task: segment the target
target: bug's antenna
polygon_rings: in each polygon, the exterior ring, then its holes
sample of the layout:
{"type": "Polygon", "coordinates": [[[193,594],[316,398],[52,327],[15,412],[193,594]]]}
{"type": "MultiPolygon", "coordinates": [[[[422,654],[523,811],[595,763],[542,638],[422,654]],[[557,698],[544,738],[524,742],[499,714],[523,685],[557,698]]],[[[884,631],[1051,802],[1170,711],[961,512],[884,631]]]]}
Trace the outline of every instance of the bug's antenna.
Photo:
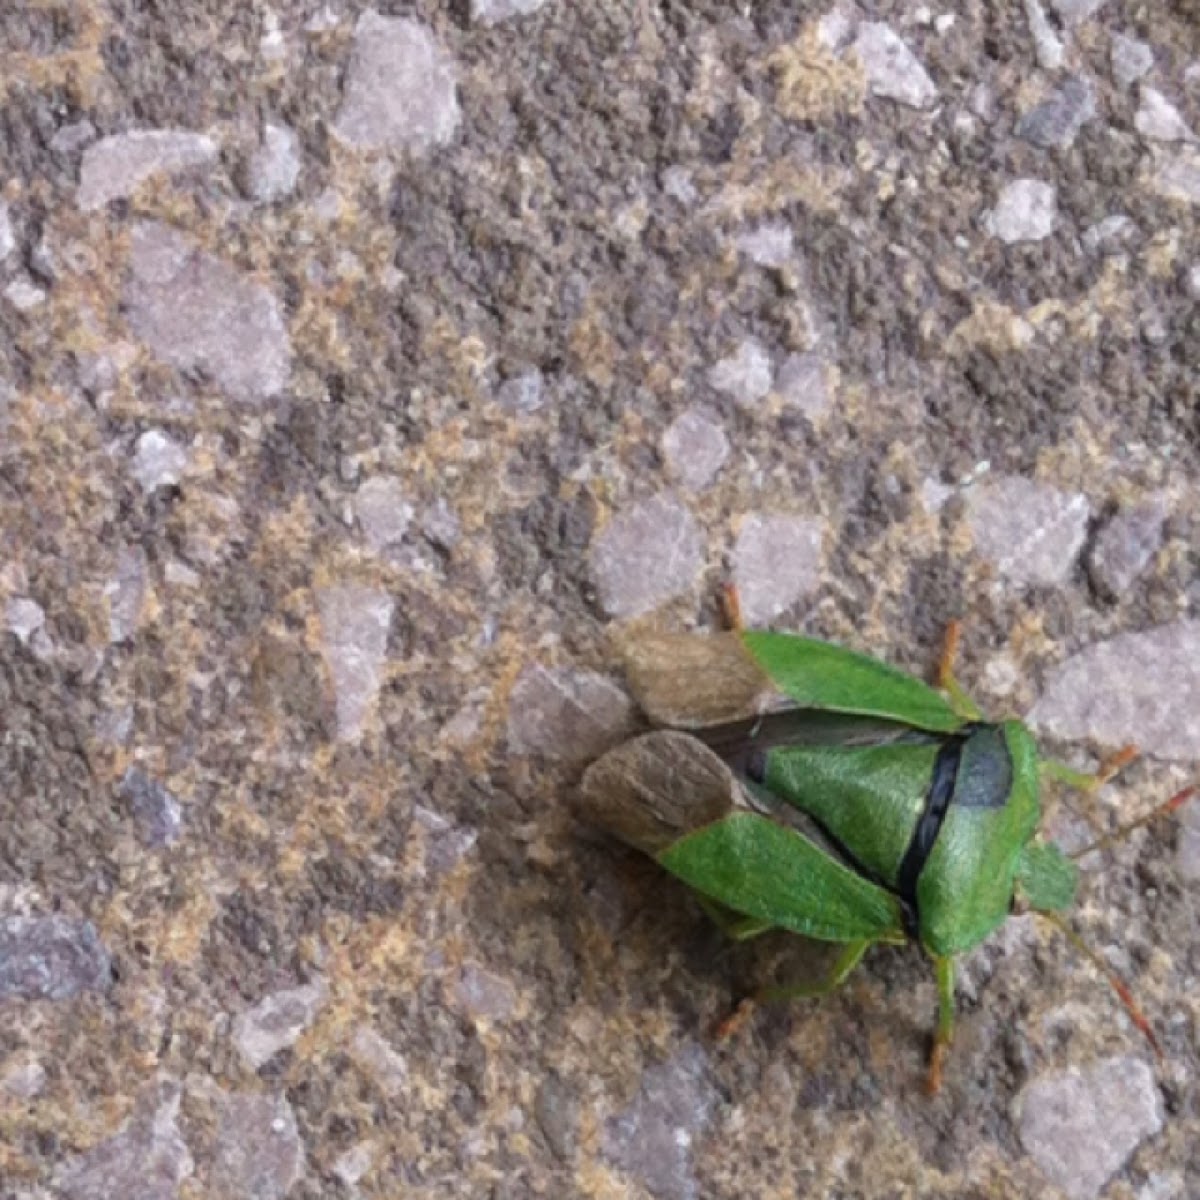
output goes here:
{"type": "Polygon", "coordinates": [[[1062,933],[1077,951],[1091,963],[1094,968],[1104,976],[1116,993],[1135,1025],[1147,1039],[1159,1060],[1163,1060],[1163,1052],[1150,1023],[1135,1000],[1129,987],[1104,961],[1061,916],[1056,913],[1044,910],[1032,910],[1038,916],[1046,920],[1062,933]]]}
{"type": "Polygon", "coordinates": [[[1176,811],[1196,795],[1198,790],[1196,786],[1190,786],[1183,789],[1161,804],[1154,807],[1140,817],[1099,838],[1083,848],[1071,853],[1068,857],[1073,860],[1077,860],[1094,851],[1105,849],[1122,840],[1135,830],[1142,827],[1161,816],[1168,815],[1176,811]]]}

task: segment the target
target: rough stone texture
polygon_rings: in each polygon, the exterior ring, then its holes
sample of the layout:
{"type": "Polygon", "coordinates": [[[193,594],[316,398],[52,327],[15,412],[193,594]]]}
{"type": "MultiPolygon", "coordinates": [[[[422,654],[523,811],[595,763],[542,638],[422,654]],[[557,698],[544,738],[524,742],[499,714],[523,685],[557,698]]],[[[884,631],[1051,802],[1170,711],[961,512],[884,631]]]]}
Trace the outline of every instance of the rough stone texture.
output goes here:
{"type": "Polygon", "coordinates": [[[1084,495],[1063,493],[1047,485],[1019,477],[1010,477],[993,480],[976,488],[969,500],[969,519],[976,552],[994,564],[999,573],[1017,583],[1053,585],[1063,583],[1074,569],[1076,558],[1085,540],[1090,507],[1084,495]]]}
{"type": "Polygon", "coordinates": [[[1169,200],[1200,205],[1200,154],[1189,150],[1181,153],[1174,153],[1159,160],[1152,177],[1152,186],[1155,192],[1169,200]]]}
{"type": "Polygon", "coordinates": [[[87,148],[83,155],[77,199],[80,208],[87,211],[102,207],[111,201],[129,196],[143,183],[157,175],[172,175],[191,169],[210,166],[218,158],[219,146],[213,139],[203,134],[185,130],[160,129],[133,131],[100,139],[87,148]]]}
{"type": "Polygon", "coordinates": [[[821,579],[823,523],[818,519],[775,514],[752,514],[742,523],[732,555],[733,578],[738,590],[743,619],[751,626],[769,623],[803,596],[815,590],[821,579]]]}
{"type": "Polygon", "coordinates": [[[257,1070],[284,1049],[294,1044],[315,1018],[327,999],[327,989],[321,981],[307,985],[283,990],[266,997],[236,1018],[233,1027],[233,1037],[239,1051],[252,1068],[257,1070]]]}
{"type": "Polygon", "coordinates": [[[588,761],[616,744],[631,732],[632,706],[628,697],[611,679],[594,673],[562,669],[554,670],[535,664],[524,670],[514,686],[509,705],[508,740],[511,749],[518,754],[536,754],[565,761],[588,761]]]}
{"type": "Polygon", "coordinates": [[[293,1109],[286,1099],[262,1094],[229,1095],[223,1102],[217,1139],[217,1152],[208,1181],[211,1196],[220,1200],[283,1200],[299,1179],[304,1169],[304,1152],[293,1109]]]}
{"type": "Polygon", "coordinates": [[[351,1043],[351,1052],[373,1078],[386,1097],[392,1097],[402,1095],[410,1077],[410,1073],[406,1060],[375,1031],[365,1027],[356,1030],[351,1043]]]}
{"type": "Polygon", "coordinates": [[[1094,582],[1111,596],[1120,597],[1130,588],[1147,567],[1162,543],[1163,531],[1167,515],[1167,502],[1163,496],[1154,496],[1117,514],[1102,527],[1089,553],[1089,569],[1094,582]]]}
{"type": "Polygon", "coordinates": [[[612,616],[632,616],[643,613],[692,587],[703,563],[703,549],[700,530],[690,511],[670,496],[658,496],[619,512],[597,536],[590,551],[591,572],[604,610],[612,616]]]}
{"type": "Polygon", "coordinates": [[[786,403],[810,420],[816,421],[825,415],[829,408],[831,399],[827,377],[827,364],[820,354],[813,352],[789,355],[780,368],[775,385],[777,391],[786,403]]]}
{"type": "MultiPolygon", "coordinates": [[[[180,1111],[162,1134],[163,1187],[183,1200],[286,1194],[287,1199],[703,1197],[1041,1197],[1054,1189],[1021,1141],[1013,1100],[1032,1080],[1147,1050],[1107,987],[1051,930],[1013,919],[963,962],[958,1033],[938,1099],[920,1095],[937,998],[926,957],[910,947],[873,949],[843,989],[819,1002],[764,1008],[727,1044],[708,1035],[737,999],[768,983],[819,978],[829,950],[780,934],[732,945],[656,866],[584,825],[571,798],[587,754],[628,729],[620,648],[641,631],[715,630],[739,534],[757,514],[795,514],[824,523],[814,585],[776,618],[928,676],[947,619],[964,618],[959,675],[991,716],[1028,712],[1060,665],[1091,646],[1200,619],[1197,298],[1200,293],[1200,149],[1137,132],[1143,85],[1156,89],[1196,131],[1200,60],[1194,2],[958,4],[547,2],[526,15],[460,0],[44,1],[0,5],[0,408],[0,922],[52,922],[3,962],[75,995],[0,997],[0,1194],[56,1200],[67,1172],[99,1189],[106,1145],[154,1164],[150,1080],[177,1080],[180,1111]],[[1065,521],[1058,582],[1020,583],[977,551],[972,497],[996,478],[1022,478],[1090,504],[1083,548],[1065,521]],[[84,212],[77,200],[88,147],[138,131],[191,131],[221,147],[206,163],[154,171],[121,198],[84,212]],[[234,1023],[258,1003],[320,978],[329,996],[302,1034],[255,1069],[238,1048],[234,1023]],[[1062,149],[1031,144],[1016,126],[1074,78],[1089,82],[1096,113],[1062,149]],[[750,341],[763,351],[728,392],[710,384],[709,370],[750,341]],[[360,503],[383,478],[396,498],[372,542],[360,503]],[[1166,496],[1166,521],[1109,543],[1136,508],[1166,496]],[[1019,179],[1045,190],[1025,197],[995,231],[982,218],[1019,179]],[[685,474],[725,439],[724,462],[695,490],[685,474]]],[[[1127,976],[1163,1044],[1163,1127],[1118,1168],[1104,1194],[1135,1200],[1200,1196],[1200,1068],[1195,1037],[1197,804],[1090,858],[1072,923],[1127,976]]],[[[1198,708],[1182,641],[1150,679],[1135,648],[1095,685],[1140,709],[1112,717],[1112,743],[1044,748],[1076,764],[1198,708]]],[[[1048,796],[1048,833],[1078,847],[1092,836],[1077,811],[1112,829],[1196,778],[1200,761],[1150,754],[1095,800],[1048,796]]],[[[754,577],[774,589],[793,566],[767,553],[754,577]]],[[[113,1196],[159,1185],[119,1175],[113,1196]]]]}
{"type": "Polygon", "coordinates": [[[55,1180],[56,1194],[67,1200],[110,1200],[118,1196],[134,1200],[176,1200],[181,1185],[193,1172],[193,1160],[178,1125],[182,1088],[170,1081],[147,1089],[139,1099],[139,1111],[121,1131],[80,1156],[65,1163],[55,1180]]]}
{"type": "Polygon", "coordinates": [[[177,798],[164,786],[135,767],[129,767],[121,781],[118,791],[137,824],[139,836],[145,845],[153,848],[171,845],[181,837],[183,827],[182,808],[177,798]]]}
{"type": "Polygon", "coordinates": [[[148,564],[145,552],[139,546],[123,546],[118,554],[115,572],[104,588],[108,604],[109,641],[114,644],[128,642],[136,634],[141,617],[145,598],[148,564]]]}
{"type": "Polygon", "coordinates": [[[461,118],[453,63],[426,26],[411,19],[386,17],[370,10],[360,17],[355,28],[354,49],[346,80],[342,105],[333,127],[338,137],[351,145],[366,149],[422,151],[448,141],[458,128],[461,118]]]}
{"type": "Polygon", "coordinates": [[[647,1068],[634,1100],[605,1126],[603,1143],[604,1155],[617,1167],[658,1200],[692,1200],[700,1194],[692,1165],[692,1140],[708,1123],[718,1097],[707,1075],[707,1057],[698,1045],[685,1046],[672,1060],[647,1068]]]}
{"type": "Polygon", "coordinates": [[[490,1021],[503,1021],[511,1015],[516,1001],[514,989],[509,982],[475,963],[467,963],[462,969],[456,988],[456,999],[463,1009],[473,1018],[480,1018],[490,1021]]]}
{"type": "Polygon", "coordinates": [[[1062,22],[1068,26],[1080,24],[1095,15],[1106,4],[1108,0],[1053,0],[1054,7],[1062,22]]]}
{"type": "Polygon", "coordinates": [[[275,297],[261,285],[250,281],[226,263],[202,251],[176,230],[156,222],[141,222],[133,229],[129,284],[125,296],[130,327],[161,361],[181,371],[204,371],[234,399],[255,400],[271,397],[287,384],[292,351],[283,317],[275,297]]]}
{"type": "Polygon", "coordinates": [[[663,437],[663,452],[668,468],[683,487],[692,491],[701,491],[711,483],[729,456],[730,449],[729,442],[722,428],[712,416],[699,408],[693,407],[682,413],[668,428],[663,437]]]}
{"type": "Polygon", "coordinates": [[[1184,807],[1180,820],[1181,828],[1179,834],[1177,848],[1177,864],[1181,877],[1190,884],[1200,883],[1200,805],[1193,802],[1184,807]]]}
{"type": "Polygon", "coordinates": [[[376,1156],[376,1148],[369,1140],[359,1143],[339,1156],[334,1164],[333,1170],[338,1179],[348,1188],[353,1189],[370,1170],[376,1156]]]}
{"type": "Polygon", "coordinates": [[[110,958],[92,923],[59,916],[9,916],[0,918],[0,1000],[9,999],[66,1001],[88,991],[104,991],[112,983],[110,958]]]}
{"type": "Polygon", "coordinates": [[[1007,243],[1042,240],[1053,232],[1057,218],[1055,188],[1044,181],[1033,179],[1018,179],[1004,186],[999,195],[995,207],[984,216],[984,225],[989,233],[1007,243]]]}
{"type": "Polygon", "coordinates": [[[1042,730],[1065,739],[1088,738],[1113,748],[1133,741],[1143,753],[1186,761],[1200,758],[1200,620],[1185,620],[1146,631],[1119,635],[1084,649],[1053,670],[1029,719],[1042,730]]]}
{"type": "Polygon", "coordinates": [[[1022,1142],[1049,1180],[1073,1200],[1093,1200],[1144,1139],[1158,1133],[1164,1122],[1153,1069],[1142,1059],[1123,1057],[1103,1060],[1086,1069],[1073,1068],[1039,1078],[1025,1088],[1017,1100],[1019,1131],[1022,1142]]]}
{"type": "Polygon", "coordinates": [[[338,736],[344,740],[354,741],[361,735],[370,709],[379,689],[394,601],[381,591],[358,586],[342,586],[323,589],[318,595],[324,659],[331,678],[336,698],[338,736]]]}
{"type": "Polygon", "coordinates": [[[1070,147],[1085,124],[1096,116],[1096,107],[1093,89],[1089,81],[1082,77],[1070,77],[1056,91],[1022,118],[1017,127],[1017,135],[1037,146],[1049,149],[1064,149],[1070,147]]]}

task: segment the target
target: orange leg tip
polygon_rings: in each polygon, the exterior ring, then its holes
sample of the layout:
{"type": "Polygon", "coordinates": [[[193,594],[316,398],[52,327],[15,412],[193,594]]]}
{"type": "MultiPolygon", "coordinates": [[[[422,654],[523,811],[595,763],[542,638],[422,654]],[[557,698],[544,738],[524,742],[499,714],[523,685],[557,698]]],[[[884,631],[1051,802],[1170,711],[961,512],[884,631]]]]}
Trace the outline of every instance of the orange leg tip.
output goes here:
{"type": "Polygon", "coordinates": [[[718,1041],[728,1040],[740,1032],[748,1023],[756,1006],[753,998],[748,998],[741,1001],[732,1013],[719,1022],[714,1031],[713,1037],[718,1041]]]}
{"type": "Polygon", "coordinates": [[[953,677],[953,665],[957,655],[962,632],[962,620],[955,618],[948,622],[944,633],[941,657],[938,666],[938,678],[940,684],[944,685],[953,677]]]}
{"type": "Polygon", "coordinates": [[[1174,796],[1163,805],[1163,812],[1169,814],[1176,811],[1196,796],[1198,791],[1197,786],[1188,786],[1174,796]]]}
{"type": "Polygon", "coordinates": [[[947,1047],[946,1043],[937,1040],[934,1045],[931,1053],[928,1071],[925,1084],[926,1095],[933,1096],[938,1094],[941,1088],[943,1079],[943,1068],[947,1047]]]}
{"type": "Polygon", "coordinates": [[[1136,745],[1128,744],[1113,754],[1102,760],[1094,775],[1092,790],[1098,789],[1113,778],[1122,770],[1138,758],[1140,753],[1136,745]]]}
{"type": "Polygon", "coordinates": [[[742,609],[739,592],[736,584],[732,582],[726,582],[721,588],[721,601],[725,622],[731,630],[739,631],[744,628],[742,609]]]}

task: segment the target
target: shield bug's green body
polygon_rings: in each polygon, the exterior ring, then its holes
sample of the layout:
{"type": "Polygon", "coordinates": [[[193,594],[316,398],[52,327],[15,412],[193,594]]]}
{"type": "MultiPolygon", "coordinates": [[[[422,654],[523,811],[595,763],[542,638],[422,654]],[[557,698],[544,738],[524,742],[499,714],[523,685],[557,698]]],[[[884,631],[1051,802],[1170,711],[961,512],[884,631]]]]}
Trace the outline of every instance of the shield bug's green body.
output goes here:
{"type": "MultiPolygon", "coordinates": [[[[886,664],[831,644],[791,635],[741,630],[726,634],[642,637],[625,648],[631,687],[657,730],[633,739],[594,762],[583,778],[581,795],[586,816],[650,855],[696,892],[707,910],[736,938],[779,929],[845,945],[826,981],[759,992],[758,1000],[820,995],[841,983],[872,943],[917,941],[935,962],[940,1014],[928,1082],[934,1091],[940,1083],[941,1058],[954,1030],[954,957],[982,942],[1019,905],[1050,915],[1074,903],[1077,868],[1055,845],[1039,839],[1041,778],[1047,775],[1090,790],[1132,756],[1124,751],[1092,777],[1039,757],[1032,734],[1020,721],[986,722],[949,671],[950,641],[938,690],[886,664]]],[[[1131,1014],[1153,1042],[1148,1026],[1124,993],[1131,1014]]],[[[1163,807],[1177,807],[1191,790],[1163,807]]]]}

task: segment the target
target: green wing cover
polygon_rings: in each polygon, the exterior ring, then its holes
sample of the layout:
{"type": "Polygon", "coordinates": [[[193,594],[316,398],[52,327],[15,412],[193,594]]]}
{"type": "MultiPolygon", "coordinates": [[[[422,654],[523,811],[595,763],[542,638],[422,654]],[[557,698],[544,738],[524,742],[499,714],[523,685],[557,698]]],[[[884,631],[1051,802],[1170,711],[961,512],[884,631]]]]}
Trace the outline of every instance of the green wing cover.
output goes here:
{"type": "Polygon", "coordinates": [[[827,642],[787,634],[746,630],[742,635],[745,646],[775,687],[803,708],[881,717],[933,732],[950,732],[965,724],[941,694],[918,679],[883,662],[827,642]]]}
{"type": "Polygon", "coordinates": [[[838,942],[856,940],[904,940],[900,906],[893,895],[851,871],[803,835],[755,813],[741,813],[724,818],[678,840],[658,857],[662,866],[697,891],[736,912],[817,939],[838,942]]]}

